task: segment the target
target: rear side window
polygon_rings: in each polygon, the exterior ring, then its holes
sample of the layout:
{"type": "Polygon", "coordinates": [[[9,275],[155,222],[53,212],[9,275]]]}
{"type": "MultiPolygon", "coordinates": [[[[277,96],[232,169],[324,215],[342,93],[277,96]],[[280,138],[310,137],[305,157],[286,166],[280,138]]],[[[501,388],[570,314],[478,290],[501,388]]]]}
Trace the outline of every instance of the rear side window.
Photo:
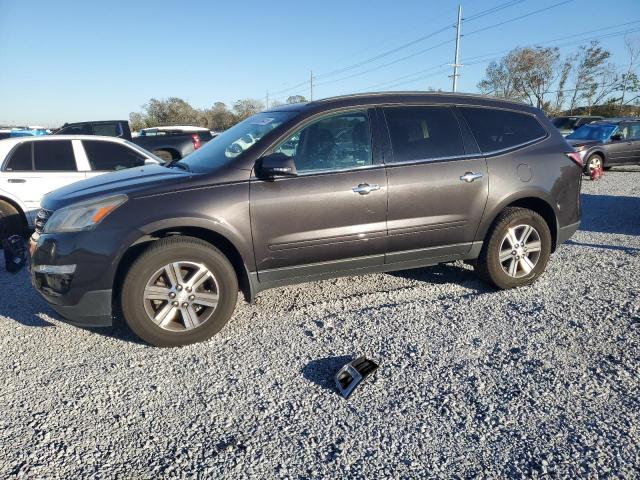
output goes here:
{"type": "Polygon", "coordinates": [[[103,123],[101,124],[96,124],[92,125],[93,132],[95,135],[108,136],[118,137],[121,133],[117,123],[103,123]]]}
{"type": "Polygon", "coordinates": [[[450,108],[445,106],[428,106],[424,107],[396,107],[384,108],[384,112],[390,134],[395,162],[403,162],[417,160],[424,160],[465,155],[464,146],[458,122],[450,108]]]}
{"type": "Polygon", "coordinates": [[[8,162],[5,171],[30,171],[33,169],[32,162],[32,142],[23,142],[13,152],[8,162]]]}
{"type": "Polygon", "coordinates": [[[77,170],[71,141],[38,141],[34,143],[34,166],[36,171],[75,171],[77,170]]]}
{"type": "Polygon", "coordinates": [[[107,141],[98,141],[84,140],[83,144],[92,170],[103,171],[110,171],[136,167],[144,165],[145,157],[141,154],[125,146],[118,143],[107,141]]]}
{"type": "Polygon", "coordinates": [[[70,125],[62,128],[55,134],[75,135],[79,135],[90,134],[92,133],[89,125],[85,124],[79,124],[75,125],[70,125]]]}
{"type": "Polygon", "coordinates": [[[544,137],[547,133],[534,116],[528,114],[505,110],[486,108],[458,107],[467,121],[482,152],[491,152],[509,148],[536,140],[544,137]]]}

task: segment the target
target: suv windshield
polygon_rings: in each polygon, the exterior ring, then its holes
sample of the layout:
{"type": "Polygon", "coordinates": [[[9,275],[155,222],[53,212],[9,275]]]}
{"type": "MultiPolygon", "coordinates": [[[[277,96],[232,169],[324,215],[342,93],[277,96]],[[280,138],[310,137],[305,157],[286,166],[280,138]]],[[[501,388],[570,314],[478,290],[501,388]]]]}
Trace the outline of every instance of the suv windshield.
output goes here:
{"type": "Polygon", "coordinates": [[[206,171],[231,161],[257,144],[265,135],[299,113],[297,112],[267,112],[254,115],[248,118],[222,133],[209,142],[204,146],[179,162],[187,164],[192,171],[206,171]]]}
{"type": "Polygon", "coordinates": [[[584,125],[566,137],[567,139],[590,140],[598,140],[603,142],[609,139],[613,132],[617,129],[617,125],[607,124],[587,124],[589,125],[584,125]]]}

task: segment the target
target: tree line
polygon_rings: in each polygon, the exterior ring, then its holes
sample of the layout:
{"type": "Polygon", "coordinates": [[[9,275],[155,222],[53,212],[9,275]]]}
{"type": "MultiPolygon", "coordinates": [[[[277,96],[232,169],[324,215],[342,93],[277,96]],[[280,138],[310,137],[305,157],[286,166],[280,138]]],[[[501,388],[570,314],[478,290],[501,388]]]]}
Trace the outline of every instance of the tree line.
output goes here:
{"type": "MultiPolygon", "coordinates": [[[[133,130],[139,130],[143,128],[162,126],[179,125],[201,126],[216,131],[225,130],[248,117],[265,109],[264,103],[260,100],[249,98],[236,101],[230,110],[224,102],[215,102],[211,108],[195,108],[184,100],[176,97],[172,97],[165,99],[151,98],[148,103],[144,104],[141,111],[130,113],[130,125],[133,130]]],[[[287,103],[297,103],[306,101],[305,97],[298,95],[288,97],[287,103]]],[[[270,102],[270,107],[281,105],[281,102],[270,102]]]]}
{"type": "Polygon", "coordinates": [[[597,40],[580,47],[574,52],[562,58],[557,47],[544,48],[539,46],[516,48],[500,59],[489,64],[484,77],[477,85],[481,93],[507,99],[525,102],[542,109],[549,115],[567,114],[636,115],[640,113],[640,81],[637,70],[640,59],[640,38],[625,38],[627,58],[626,65],[619,66],[611,62],[611,52],[603,48],[597,40]]]}

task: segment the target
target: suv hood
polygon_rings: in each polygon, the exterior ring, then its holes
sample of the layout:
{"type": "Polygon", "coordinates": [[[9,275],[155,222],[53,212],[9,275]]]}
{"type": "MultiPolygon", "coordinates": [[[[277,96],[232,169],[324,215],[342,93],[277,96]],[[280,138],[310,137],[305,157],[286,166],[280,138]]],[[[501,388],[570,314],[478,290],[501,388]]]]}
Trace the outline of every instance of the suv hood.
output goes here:
{"type": "Polygon", "coordinates": [[[41,203],[44,209],[56,210],[65,206],[91,198],[113,195],[123,193],[132,196],[166,184],[171,184],[174,189],[177,183],[190,179],[193,174],[178,168],[168,168],[157,165],[150,165],[137,168],[132,168],[100,175],[76,182],[46,194],[43,198],[41,203]]]}
{"type": "Polygon", "coordinates": [[[573,147],[587,146],[590,147],[590,146],[602,144],[604,142],[602,142],[598,140],[588,140],[574,139],[570,139],[566,138],[565,140],[573,147]]]}

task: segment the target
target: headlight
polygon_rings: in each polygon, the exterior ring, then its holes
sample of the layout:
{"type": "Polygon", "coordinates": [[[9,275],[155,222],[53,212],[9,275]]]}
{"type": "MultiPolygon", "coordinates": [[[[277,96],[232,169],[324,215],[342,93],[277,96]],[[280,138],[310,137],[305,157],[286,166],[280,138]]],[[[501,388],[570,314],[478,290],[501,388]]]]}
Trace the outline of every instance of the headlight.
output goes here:
{"type": "Polygon", "coordinates": [[[108,215],[127,200],[127,195],[116,195],[114,196],[77,203],[60,209],[54,212],[45,224],[43,233],[52,233],[71,232],[89,230],[94,228],[108,215]]]}
{"type": "Polygon", "coordinates": [[[585,145],[579,145],[581,146],[577,146],[573,149],[575,149],[575,151],[579,152],[587,149],[587,146],[585,145]]]}

